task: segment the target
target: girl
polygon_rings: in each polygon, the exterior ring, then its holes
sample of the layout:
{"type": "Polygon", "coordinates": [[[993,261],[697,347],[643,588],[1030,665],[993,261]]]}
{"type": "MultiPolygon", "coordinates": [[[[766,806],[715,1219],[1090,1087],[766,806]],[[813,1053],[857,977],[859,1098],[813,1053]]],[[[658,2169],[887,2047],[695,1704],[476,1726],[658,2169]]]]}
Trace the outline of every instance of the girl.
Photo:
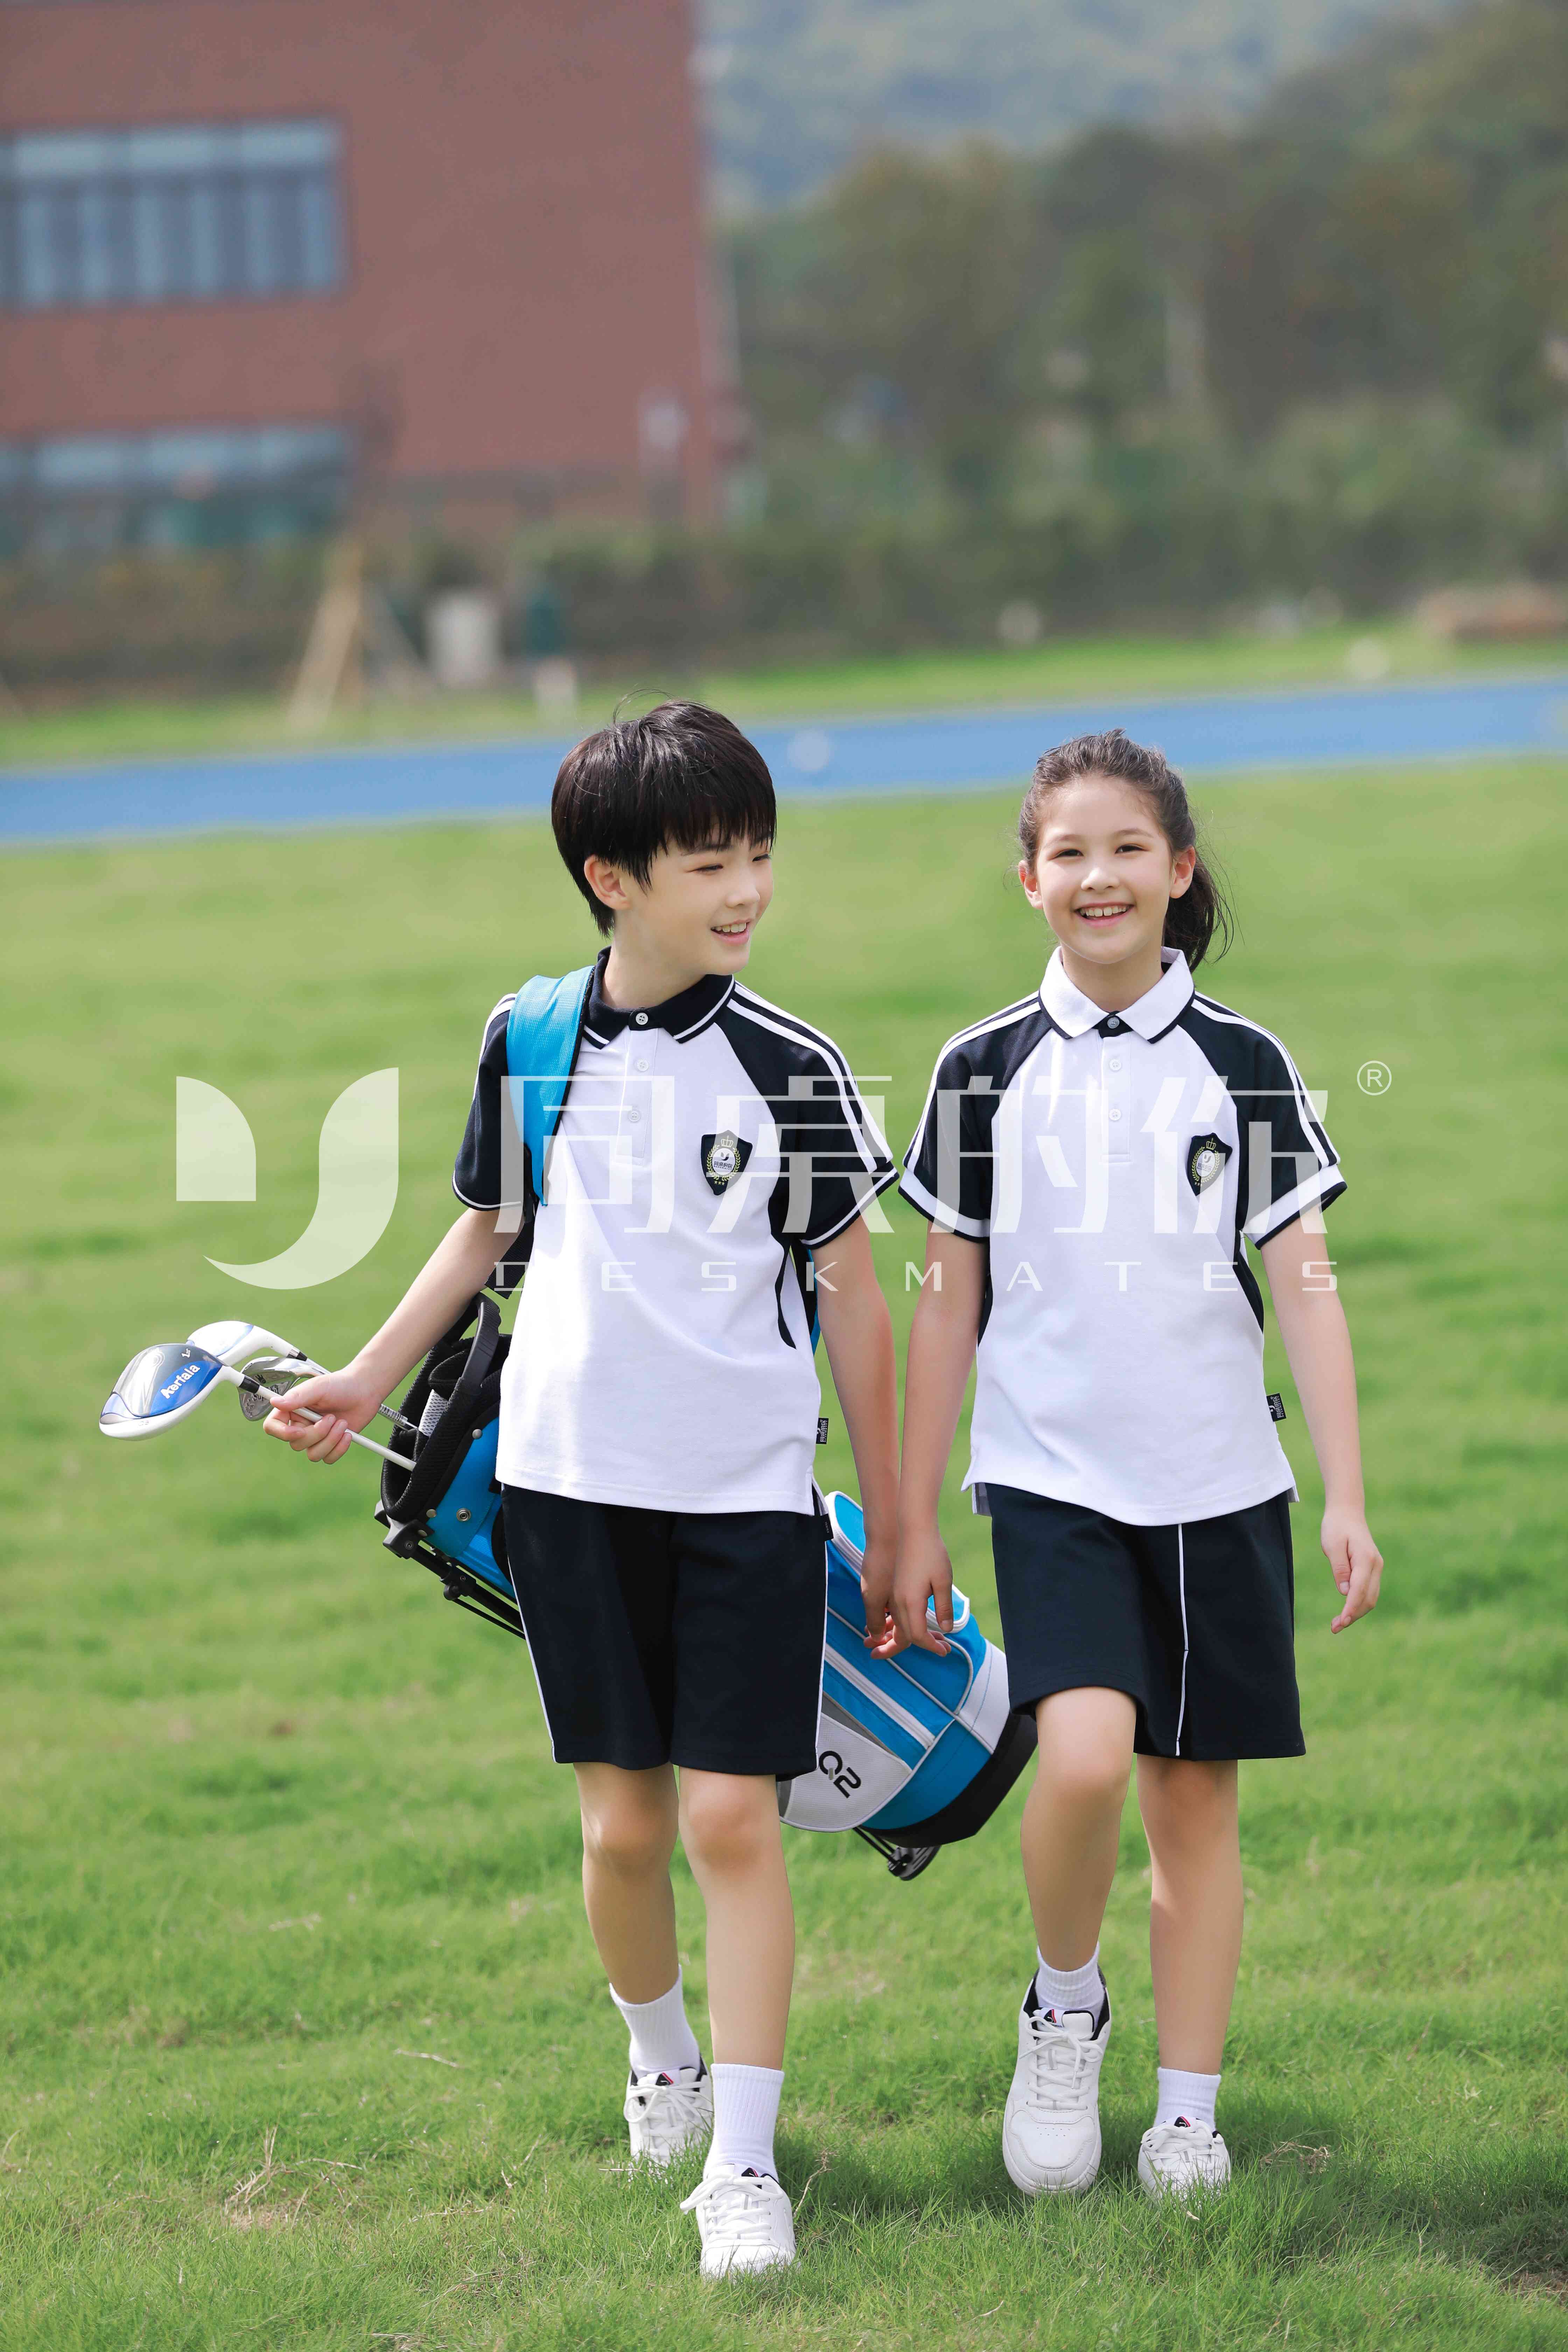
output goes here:
{"type": "Polygon", "coordinates": [[[1158,2105],[1137,2168],[1147,2193],[1224,2188],[1231,2168],[1214,2113],[1242,1934],[1237,1759],[1303,1753],[1293,1655],[1292,1472],[1274,1432],[1283,1401],[1264,1394],[1262,1299],[1242,1239],[1259,1252],[1326,1488],[1321,1539],[1341,1599],[1335,1633],[1375,1605],[1382,1563],[1364,1517],[1352,1359],[1321,1215],[1344,1188],[1337,1159],[1289,1053],[1267,1030],[1195,991],[1192,974],[1216,936],[1228,943],[1230,913],[1200,854],[1182,779],[1118,729],[1063,744],[1040,760],[1020,814],[1020,881],[1058,940],[1037,992],[959,1033],[941,1054],[901,1187],[932,1225],[909,1357],[894,1617],[900,1639],[940,1650],[952,1622],[951,1565],[938,1528],[938,1499],[972,1359],[979,1349],[969,1475],[976,1510],[989,1514],[1013,1706],[1037,1719],[1040,1765],[1023,1816],[1023,1864],[1039,1950],[1018,2021],[1018,2057],[1004,2121],[1004,2161],[1024,2193],[1087,2190],[1101,2160],[1097,2084],[1111,2020],[1098,1950],[1132,1755],[1152,1867],[1151,1951],[1159,2043],[1158,2105]]]}

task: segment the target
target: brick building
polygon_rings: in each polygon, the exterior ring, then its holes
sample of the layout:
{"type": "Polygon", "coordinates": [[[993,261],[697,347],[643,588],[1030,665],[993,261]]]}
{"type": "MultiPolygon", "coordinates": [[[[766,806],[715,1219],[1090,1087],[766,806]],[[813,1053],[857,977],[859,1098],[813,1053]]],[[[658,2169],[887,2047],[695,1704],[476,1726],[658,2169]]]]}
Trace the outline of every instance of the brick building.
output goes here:
{"type": "Polygon", "coordinates": [[[714,413],[688,0],[0,0],[0,506],[11,544],[82,534],[158,542],[195,511],[230,515],[238,532],[286,528],[338,504],[355,480],[377,505],[431,518],[473,503],[522,512],[709,510],[714,493],[714,413]]]}

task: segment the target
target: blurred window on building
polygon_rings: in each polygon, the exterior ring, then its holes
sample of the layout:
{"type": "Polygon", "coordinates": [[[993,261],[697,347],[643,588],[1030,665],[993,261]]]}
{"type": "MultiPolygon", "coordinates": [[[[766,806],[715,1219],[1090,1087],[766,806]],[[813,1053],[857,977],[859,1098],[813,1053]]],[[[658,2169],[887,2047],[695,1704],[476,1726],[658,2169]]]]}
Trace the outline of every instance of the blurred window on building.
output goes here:
{"type": "Polygon", "coordinates": [[[344,279],[340,129],[330,120],[296,120],[97,131],[17,131],[0,137],[0,307],[17,310],[251,299],[332,292],[344,279]]]}
{"type": "Polygon", "coordinates": [[[174,427],[148,432],[85,434],[0,443],[0,552],[32,547],[61,552],[103,551],[118,545],[210,545],[291,537],[329,528],[341,510],[351,466],[350,436],[336,425],[279,423],[258,426],[174,427]]]}

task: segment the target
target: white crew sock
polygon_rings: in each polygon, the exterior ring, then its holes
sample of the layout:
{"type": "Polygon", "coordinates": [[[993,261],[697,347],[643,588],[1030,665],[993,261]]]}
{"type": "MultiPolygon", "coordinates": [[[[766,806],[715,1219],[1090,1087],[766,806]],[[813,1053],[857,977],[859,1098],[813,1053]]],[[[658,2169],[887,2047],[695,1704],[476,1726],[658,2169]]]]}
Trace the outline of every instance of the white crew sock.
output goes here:
{"type": "Polygon", "coordinates": [[[1078,1968],[1065,1970],[1054,1968],[1039,1952],[1036,1979],[1037,1997],[1040,2006],[1064,2012],[1070,2011],[1086,2011],[1093,2018],[1099,2016],[1101,2001],[1099,1943],[1089,1961],[1078,1968]]]}
{"type": "Polygon", "coordinates": [[[679,1972],[669,1991],[653,2001],[639,2004],[626,2001],[610,1987],[611,1997],[630,2031],[630,2066],[637,2074],[665,2073],[674,2078],[681,2067],[696,2067],[700,2062],[700,2050],[685,2013],[682,1974],[679,1972]]]}
{"type": "Polygon", "coordinates": [[[721,2168],[751,2169],[777,2178],[773,2142],[784,2077],[782,2070],[716,2062],[711,2068],[714,2099],[713,2134],[704,2169],[705,2179],[721,2168]]]}
{"type": "Polygon", "coordinates": [[[1215,2102],[1221,2076],[1159,2067],[1155,2126],[1174,2123],[1181,2117],[1195,2126],[1215,2129],[1215,2102]]]}

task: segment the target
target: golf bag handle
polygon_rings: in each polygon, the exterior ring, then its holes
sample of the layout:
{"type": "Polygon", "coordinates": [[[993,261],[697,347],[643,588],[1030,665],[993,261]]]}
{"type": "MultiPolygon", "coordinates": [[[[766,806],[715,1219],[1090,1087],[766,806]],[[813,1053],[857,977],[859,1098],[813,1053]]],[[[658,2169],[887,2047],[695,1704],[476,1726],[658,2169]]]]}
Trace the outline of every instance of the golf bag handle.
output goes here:
{"type": "Polygon", "coordinates": [[[493,1299],[482,1292],[473,1299],[431,1351],[426,1364],[434,1365],[458,1339],[478,1314],[478,1326],[466,1361],[443,1413],[420,1447],[401,1489],[395,1496],[388,1492],[393,1474],[384,1476],[383,1501],[401,1522],[420,1522],[439,1499],[473,1438],[473,1415],[497,1351],[500,1322],[500,1309],[493,1299]]]}

